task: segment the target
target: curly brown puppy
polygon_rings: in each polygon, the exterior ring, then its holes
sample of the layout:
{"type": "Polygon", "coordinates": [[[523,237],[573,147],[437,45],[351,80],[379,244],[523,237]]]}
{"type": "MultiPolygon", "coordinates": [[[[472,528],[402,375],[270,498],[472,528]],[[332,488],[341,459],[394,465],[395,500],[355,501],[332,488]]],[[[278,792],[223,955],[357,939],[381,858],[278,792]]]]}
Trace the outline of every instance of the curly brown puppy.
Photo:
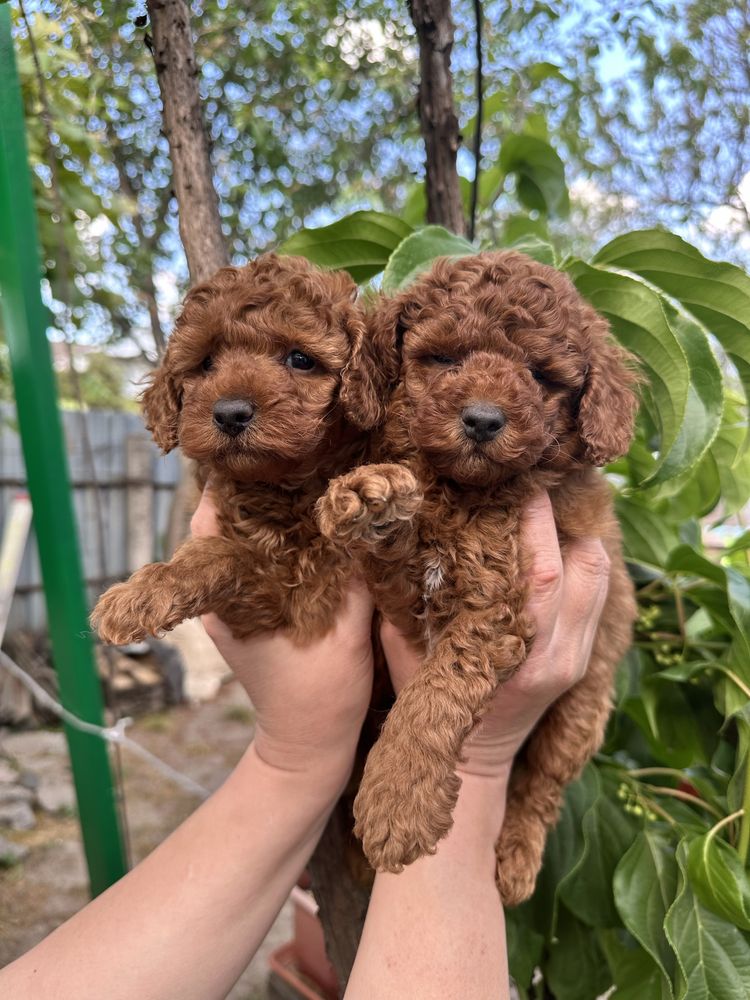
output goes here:
{"type": "Polygon", "coordinates": [[[542,488],[550,492],[562,546],[578,537],[601,537],[611,563],[609,591],[587,675],[552,706],[529,739],[513,775],[506,819],[497,848],[499,888],[506,903],[518,903],[532,893],[548,830],[556,821],[564,789],[600,745],[609,713],[613,674],[630,641],[635,609],[633,591],[621,556],[619,531],[607,482],[593,469],[625,453],[631,438],[637,401],[627,355],[608,339],[608,324],[581,298],[565,275],[511,250],[437,262],[426,276],[396,298],[382,301],[374,317],[373,345],[382,384],[367,378],[351,389],[360,396],[359,411],[371,426],[385,421],[375,438],[374,459],[388,464],[363,465],[333,482],[318,506],[322,532],[358,557],[380,610],[426,653],[422,669],[401,692],[368,759],[355,808],[356,830],[372,865],[394,872],[434,848],[450,828],[460,782],[455,772],[462,745],[495,692],[522,664],[533,640],[534,626],[525,613],[524,553],[519,550],[519,522],[526,499],[542,488]]]}
{"type": "Polygon", "coordinates": [[[179,445],[209,479],[220,527],[219,536],[186,541],[168,563],[150,564],[103,594],[91,618],[103,641],[121,644],[172,628],[185,618],[217,611],[238,639],[266,630],[287,629],[301,641],[328,631],[350,569],[339,549],[320,536],[314,517],[314,505],[331,478],[364,459],[364,440],[348,402],[348,371],[356,365],[367,331],[354,282],[345,274],[318,270],[302,259],[266,255],[241,268],[227,267],[188,293],[164,358],[143,398],[147,426],[165,453],[179,445]]]}

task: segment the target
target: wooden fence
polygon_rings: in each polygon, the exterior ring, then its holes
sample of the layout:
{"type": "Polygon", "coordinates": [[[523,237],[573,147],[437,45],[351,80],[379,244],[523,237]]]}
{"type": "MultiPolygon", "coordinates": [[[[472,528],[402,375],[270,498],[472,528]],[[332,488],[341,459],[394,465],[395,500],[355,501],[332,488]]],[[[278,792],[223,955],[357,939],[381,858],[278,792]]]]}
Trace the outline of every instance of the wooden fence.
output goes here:
{"type": "MultiPolygon", "coordinates": [[[[90,602],[111,582],[121,579],[143,564],[162,555],[173,495],[179,476],[178,455],[161,456],[138,415],[112,411],[93,411],[86,413],[64,411],[62,418],[80,547],[90,602]]],[[[8,629],[45,627],[46,617],[36,542],[32,532],[27,545],[9,619],[8,629]]],[[[14,495],[25,490],[25,470],[13,404],[0,404],[0,531],[14,495]]]]}

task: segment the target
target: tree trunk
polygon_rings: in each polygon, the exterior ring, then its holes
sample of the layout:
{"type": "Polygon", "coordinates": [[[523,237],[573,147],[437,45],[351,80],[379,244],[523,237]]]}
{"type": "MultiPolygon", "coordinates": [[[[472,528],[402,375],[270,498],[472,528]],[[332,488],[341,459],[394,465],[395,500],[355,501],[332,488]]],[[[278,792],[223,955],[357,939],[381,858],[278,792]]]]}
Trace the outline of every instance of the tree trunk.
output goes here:
{"type": "Polygon", "coordinates": [[[450,0],[409,0],[409,9],[418,37],[420,56],[420,80],[418,102],[421,132],[425,144],[426,170],[427,218],[428,223],[439,224],[462,236],[465,232],[465,221],[456,163],[460,137],[454,103],[450,59],[454,38],[454,27],[451,15],[450,0]]]}
{"type": "Polygon", "coordinates": [[[175,192],[179,211],[179,228],[192,282],[204,280],[229,261],[220,220],[218,198],[214,187],[208,140],[202,116],[198,84],[198,72],[191,32],[188,0],[148,0],[147,4],[153,35],[153,48],[157,77],[162,97],[164,128],[169,143],[175,192]]]}
{"type": "MultiPolygon", "coordinates": [[[[221,229],[218,200],[213,184],[208,142],[202,118],[198,84],[198,73],[191,32],[187,0],[147,0],[153,34],[154,56],[163,105],[164,127],[169,143],[180,222],[180,232],[192,282],[203,280],[229,261],[221,229]]],[[[336,970],[343,993],[351,968],[361,932],[369,894],[349,872],[346,855],[353,834],[349,803],[343,799],[336,807],[310,864],[315,896],[318,903],[330,958],[336,970]]],[[[176,499],[170,532],[172,545],[177,535],[184,537],[187,505],[176,499]]],[[[192,477],[183,473],[181,487],[192,490],[192,477]]]]}

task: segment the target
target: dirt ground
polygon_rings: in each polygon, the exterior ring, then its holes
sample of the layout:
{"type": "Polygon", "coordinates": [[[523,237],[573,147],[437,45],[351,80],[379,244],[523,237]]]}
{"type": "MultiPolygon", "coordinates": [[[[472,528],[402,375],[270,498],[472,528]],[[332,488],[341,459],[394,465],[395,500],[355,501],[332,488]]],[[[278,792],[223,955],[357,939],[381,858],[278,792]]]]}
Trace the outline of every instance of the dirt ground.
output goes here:
{"type": "MultiPolygon", "coordinates": [[[[30,849],[22,862],[0,873],[0,968],[27,950],[87,902],[86,875],[77,822],[71,814],[48,815],[38,811],[35,829],[2,833],[9,839],[30,849]]],[[[223,686],[214,700],[195,706],[183,706],[138,719],[128,734],[167,762],[211,790],[219,786],[246,748],[253,731],[253,713],[243,689],[234,681],[223,686]]],[[[131,854],[134,862],[144,857],[198,806],[197,800],[158,774],[146,763],[126,752],[123,756],[124,785],[131,854]]],[[[291,908],[287,905],[255,958],[229,996],[231,1000],[265,1000],[268,953],[291,938],[291,908]]],[[[17,760],[22,769],[29,763],[17,760]]]]}

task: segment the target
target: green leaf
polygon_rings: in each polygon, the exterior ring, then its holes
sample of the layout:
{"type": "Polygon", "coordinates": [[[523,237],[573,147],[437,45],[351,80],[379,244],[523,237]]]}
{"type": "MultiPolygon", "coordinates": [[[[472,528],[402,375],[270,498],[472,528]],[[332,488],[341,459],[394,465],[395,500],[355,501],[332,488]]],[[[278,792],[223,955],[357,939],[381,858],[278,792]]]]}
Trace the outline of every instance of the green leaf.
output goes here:
{"type": "Polygon", "coordinates": [[[664,920],[664,932],[677,957],[679,969],[676,979],[676,1000],[733,1000],[750,995],[750,945],[739,929],[703,906],[693,891],[687,872],[688,843],[684,839],[678,846],[676,857],[680,873],[678,893],[664,920]]]}
{"type": "Polygon", "coordinates": [[[727,579],[724,571],[720,566],[701,555],[689,545],[678,545],[669,555],[665,565],[666,572],[682,572],[701,577],[717,584],[725,591],[727,587],[727,579]]]}
{"type": "Polygon", "coordinates": [[[551,145],[540,138],[526,134],[508,136],[504,141],[500,150],[499,165],[505,175],[516,174],[516,190],[518,198],[526,208],[535,209],[550,215],[566,216],[569,211],[569,201],[563,162],[551,145]]]}
{"type": "Polygon", "coordinates": [[[528,66],[521,72],[527,76],[532,85],[538,85],[549,78],[553,78],[559,81],[569,83],[569,78],[563,73],[559,67],[548,61],[541,61],[528,66]]]}
{"type": "Polygon", "coordinates": [[[384,269],[391,255],[401,242],[413,232],[412,227],[398,217],[384,213],[368,211],[358,211],[327,226],[313,229],[302,229],[291,236],[277,250],[278,254],[303,256],[319,266],[348,271],[356,282],[363,282],[376,275],[384,269]]]}
{"type": "Polygon", "coordinates": [[[455,258],[477,253],[476,248],[462,237],[456,235],[441,226],[430,225],[416,231],[407,236],[395,249],[387,263],[383,277],[382,288],[384,292],[392,292],[407,286],[432,265],[437,257],[448,256],[455,258]]]}
{"type": "Polygon", "coordinates": [[[664,514],[668,508],[667,502],[651,505],[644,504],[638,497],[618,495],[615,500],[616,510],[621,526],[626,557],[632,560],[648,565],[660,567],[666,563],[670,553],[679,543],[679,536],[676,526],[670,523],[664,514]]]}
{"type": "Polygon", "coordinates": [[[633,232],[616,238],[601,249],[594,258],[595,263],[615,266],[638,274],[676,299],[718,339],[738,369],[746,394],[750,399],[750,277],[740,268],[732,264],[708,260],[695,248],[679,237],[666,231],[652,229],[633,232]]]}
{"type": "Polygon", "coordinates": [[[544,937],[539,933],[529,926],[522,911],[517,908],[507,911],[506,916],[506,935],[509,969],[511,976],[521,989],[528,989],[541,959],[544,945],[544,937]]]}
{"type": "Polygon", "coordinates": [[[507,249],[512,249],[524,253],[540,263],[551,266],[555,266],[556,261],[554,249],[550,243],[536,238],[532,236],[526,236],[509,245],[507,249]]]}
{"type": "Polygon", "coordinates": [[[750,659],[750,580],[736,569],[729,567],[724,570],[726,575],[729,609],[735,624],[738,636],[743,644],[746,659],[750,659]]]}
{"type": "MultiPolygon", "coordinates": [[[[483,102],[483,123],[489,123],[495,115],[499,113],[507,103],[508,99],[507,94],[505,90],[499,90],[489,95],[485,94],[483,102]]],[[[474,136],[477,120],[476,114],[468,119],[461,129],[463,147],[470,150],[473,146],[474,136]]]]}
{"type": "Polygon", "coordinates": [[[703,457],[715,439],[721,426],[724,409],[724,382],[722,373],[706,334],[700,326],[670,308],[666,308],[666,318],[683,350],[689,366],[689,383],[683,423],[677,436],[668,453],[664,455],[646,484],[659,484],[676,478],[693,469],[703,457]]]}
{"type": "Polygon", "coordinates": [[[658,966],[649,955],[628,932],[620,930],[604,930],[599,933],[599,940],[610,968],[616,989],[612,996],[618,1000],[660,1000],[671,995],[671,988],[658,966]]]}
{"type": "Polygon", "coordinates": [[[645,831],[640,834],[618,864],[614,879],[614,898],[619,913],[626,928],[656,962],[666,981],[671,983],[674,967],[674,957],[664,936],[663,923],[669,907],[674,899],[678,873],[672,845],[662,836],[650,831],[645,831]]]}
{"type": "Polygon", "coordinates": [[[601,928],[618,926],[620,922],[613,895],[612,882],[617,865],[632,843],[638,831],[631,817],[623,810],[623,804],[616,796],[611,782],[604,784],[602,775],[594,768],[598,784],[598,794],[583,819],[584,852],[576,864],[559,885],[559,895],[567,908],[588,925],[601,928]]]}
{"type": "MultiPolygon", "coordinates": [[[[565,266],[581,294],[610,322],[615,337],[640,360],[644,372],[648,378],[648,385],[643,393],[644,401],[659,427],[661,465],[665,462],[680,434],[686,413],[690,384],[690,367],[683,348],[669,324],[660,296],[637,279],[601,268],[589,266],[578,260],[571,260],[565,266]]],[[[677,463],[670,466],[669,475],[676,475],[686,470],[677,463]]]]}
{"type": "Polygon", "coordinates": [[[584,997],[594,999],[603,993],[610,985],[609,969],[592,930],[587,927],[574,916],[562,908],[559,917],[556,938],[549,946],[549,955],[543,966],[544,980],[558,1000],[580,1000],[584,997]]]}
{"type": "Polygon", "coordinates": [[[687,857],[687,869],[693,890],[703,905],[726,920],[744,930],[750,930],[750,882],[737,852],[727,843],[716,836],[712,831],[696,839],[690,844],[687,857]]]}
{"type": "Polygon", "coordinates": [[[406,223],[415,228],[425,224],[427,208],[426,189],[424,182],[414,183],[409,189],[400,216],[406,223]]]}
{"type": "Polygon", "coordinates": [[[549,241],[549,231],[546,219],[542,216],[535,219],[528,215],[514,214],[505,219],[502,230],[501,245],[511,245],[524,239],[530,235],[544,241],[549,241]]]}
{"type": "Polygon", "coordinates": [[[584,770],[581,777],[567,787],[561,816],[556,826],[549,834],[545,848],[543,867],[537,883],[537,889],[531,904],[536,911],[536,927],[548,937],[555,935],[559,900],[559,890],[567,875],[576,868],[586,850],[582,833],[583,819],[596,800],[600,789],[596,768],[590,764],[584,770]]]}

